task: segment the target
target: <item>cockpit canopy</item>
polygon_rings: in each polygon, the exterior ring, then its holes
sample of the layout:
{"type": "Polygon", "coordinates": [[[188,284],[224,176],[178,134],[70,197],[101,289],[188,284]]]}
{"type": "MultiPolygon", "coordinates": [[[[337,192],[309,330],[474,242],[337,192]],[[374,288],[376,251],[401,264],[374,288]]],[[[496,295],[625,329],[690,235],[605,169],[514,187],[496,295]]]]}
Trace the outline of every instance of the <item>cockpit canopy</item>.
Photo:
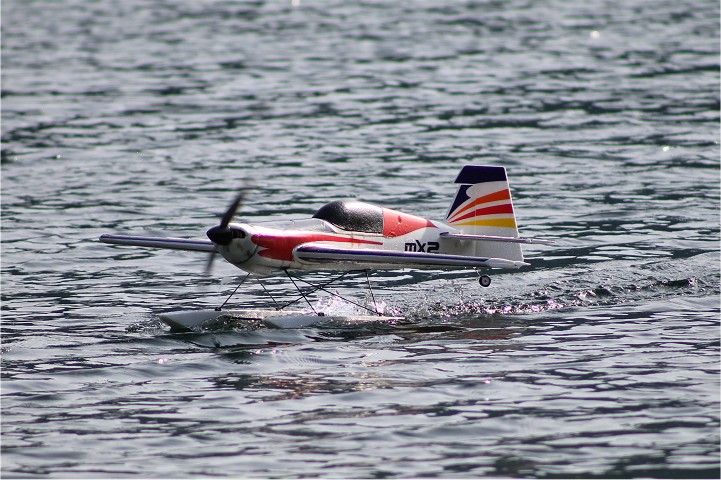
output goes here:
{"type": "Polygon", "coordinates": [[[383,209],[381,207],[353,200],[336,200],[325,205],[316,212],[313,218],[324,220],[341,229],[349,231],[356,231],[379,234],[383,233],[384,221],[383,209]]]}

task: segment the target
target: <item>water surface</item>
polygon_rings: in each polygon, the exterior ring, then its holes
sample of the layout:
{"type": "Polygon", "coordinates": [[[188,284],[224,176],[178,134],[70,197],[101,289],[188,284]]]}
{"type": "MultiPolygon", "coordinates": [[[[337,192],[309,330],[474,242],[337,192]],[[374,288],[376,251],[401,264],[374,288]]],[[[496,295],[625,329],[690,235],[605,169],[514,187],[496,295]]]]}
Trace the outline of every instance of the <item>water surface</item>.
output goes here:
{"type": "MultiPolygon", "coordinates": [[[[719,478],[719,10],[717,2],[431,2],[150,2],[10,1],[2,5],[2,473],[6,477],[92,478],[125,477],[510,477],[719,478]],[[474,272],[394,271],[373,275],[376,299],[407,320],[393,324],[329,325],[295,331],[221,326],[189,334],[171,334],[156,317],[160,311],[218,306],[231,292],[242,273],[217,261],[213,276],[203,276],[205,255],[108,247],[95,240],[104,232],[201,237],[242,185],[252,186],[239,218],[254,221],[305,217],[332,198],[353,197],[441,220],[454,193],[453,178],[468,163],[507,166],[522,234],[558,240],[555,246],[526,249],[532,267],[520,272],[495,272],[491,288],[480,289],[474,272]]],[[[254,283],[233,297],[234,305],[269,305],[254,283]]],[[[341,293],[365,301],[365,277],[338,286],[341,293]]],[[[293,288],[279,277],[267,283],[283,299],[293,288]]]]}

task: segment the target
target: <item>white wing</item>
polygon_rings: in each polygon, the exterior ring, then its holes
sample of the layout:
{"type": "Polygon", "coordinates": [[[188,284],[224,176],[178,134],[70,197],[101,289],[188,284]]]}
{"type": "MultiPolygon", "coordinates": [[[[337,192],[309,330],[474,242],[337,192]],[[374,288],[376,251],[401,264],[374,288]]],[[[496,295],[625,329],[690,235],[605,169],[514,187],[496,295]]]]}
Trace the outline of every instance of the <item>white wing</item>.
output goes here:
{"type": "Polygon", "coordinates": [[[132,236],[122,235],[112,235],[106,234],[99,237],[99,241],[107,244],[122,245],[167,249],[191,251],[212,252],[216,251],[216,245],[210,241],[204,240],[193,240],[177,238],[155,237],[132,236]]]}

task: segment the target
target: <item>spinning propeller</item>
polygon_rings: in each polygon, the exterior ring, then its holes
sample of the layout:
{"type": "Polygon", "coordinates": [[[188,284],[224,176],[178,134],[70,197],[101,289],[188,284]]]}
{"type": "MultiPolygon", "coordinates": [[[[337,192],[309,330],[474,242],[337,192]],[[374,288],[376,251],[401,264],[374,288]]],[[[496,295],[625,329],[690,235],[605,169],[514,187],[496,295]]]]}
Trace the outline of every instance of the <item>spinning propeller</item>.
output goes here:
{"type": "MultiPolygon", "coordinates": [[[[219,225],[211,228],[206,233],[209,239],[215,244],[219,246],[228,246],[236,235],[235,231],[229,227],[229,223],[235,215],[238,209],[241,205],[245,197],[245,191],[240,191],[223,215],[219,225]]],[[[209,274],[211,270],[213,262],[217,253],[217,249],[210,253],[204,273],[209,274]]]]}

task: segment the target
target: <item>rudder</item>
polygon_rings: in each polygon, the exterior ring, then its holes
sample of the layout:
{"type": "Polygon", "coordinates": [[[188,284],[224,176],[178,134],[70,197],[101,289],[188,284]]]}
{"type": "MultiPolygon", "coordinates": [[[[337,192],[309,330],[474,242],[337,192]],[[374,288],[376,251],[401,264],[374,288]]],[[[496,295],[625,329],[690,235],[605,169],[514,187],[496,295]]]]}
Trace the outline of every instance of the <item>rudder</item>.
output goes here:
{"type": "MultiPolygon", "coordinates": [[[[518,237],[519,235],[505,167],[466,165],[460,171],[454,182],[459,185],[457,193],[446,217],[446,223],[464,234],[504,237],[518,237]]],[[[523,257],[520,245],[512,243],[499,244],[490,242],[475,242],[474,255],[513,259],[522,261],[523,257]]]]}

